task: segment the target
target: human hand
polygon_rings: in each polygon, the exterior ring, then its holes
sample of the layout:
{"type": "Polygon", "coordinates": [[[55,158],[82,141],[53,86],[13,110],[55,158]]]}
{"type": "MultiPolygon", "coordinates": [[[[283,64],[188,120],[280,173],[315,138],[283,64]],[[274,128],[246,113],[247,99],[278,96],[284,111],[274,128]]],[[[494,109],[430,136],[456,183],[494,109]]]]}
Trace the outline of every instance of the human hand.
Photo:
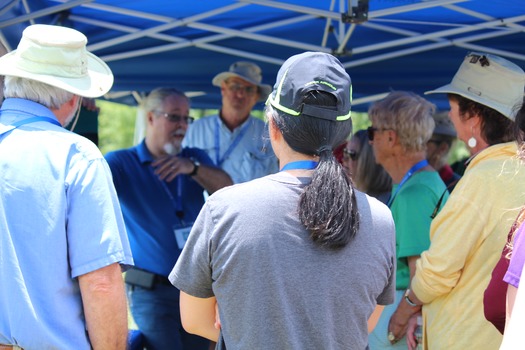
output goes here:
{"type": "Polygon", "coordinates": [[[406,338],[407,342],[408,350],[413,350],[417,349],[417,345],[418,345],[415,333],[415,331],[417,327],[417,316],[421,316],[421,312],[418,312],[410,317],[407,327],[406,338]]]}
{"type": "Polygon", "coordinates": [[[161,180],[165,180],[167,182],[171,182],[177,175],[182,174],[188,174],[192,172],[194,168],[194,164],[190,159],[181,157],[173,156],[167,156],[158,159],[153,162],[152,165],[155,168],[154,173],[158,175],[161,180]]]}

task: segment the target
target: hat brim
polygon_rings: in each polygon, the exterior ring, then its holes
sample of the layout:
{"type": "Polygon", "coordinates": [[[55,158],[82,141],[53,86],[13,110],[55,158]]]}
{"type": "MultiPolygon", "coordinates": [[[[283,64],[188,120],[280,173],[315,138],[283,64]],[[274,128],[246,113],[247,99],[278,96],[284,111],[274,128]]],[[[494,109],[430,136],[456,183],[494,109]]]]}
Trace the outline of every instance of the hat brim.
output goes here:
{"type": "Polygon", "coordinates": [[[105,62],[91,53],[87,52],[87,74],[79,78],[73,78],[35,73],[20,69],[17,65],[16,49],[15,50],[0,57],[0,75],[18,77],[38,81],[67,91],[80,96],[90,98],[94,98],[99,97],[105,94],[111,89],[114,79],[112,72],[105,62]]]}
{"type": "Polygon", "coordinates": [[[272,92],[272,86],[265,84],[260,84],[241,75],[235,73],[229,72],[223,72],[218,74],[213,78],[212,83],[215,87],[216,86],[220,87],[223,81],[229,78],[233,77],[237,77],[259,87],[260,91],[260,95],[258,101],[259,102],[265,101],[270,93],[272,92]]]}
{"type": "Polygon", "coordinates": [[[514,122],[516,116],[511,107],[500,104],[494,101],[490,101],[474,93],[469,92],[457,87],[452,84],[448,84],[436,89],[424,92],[425,95],[432,94],[436,94],[443,93],[441,94],[451,93],[456,94],[473,101],[493,109],[499,112],[514,122]]]}

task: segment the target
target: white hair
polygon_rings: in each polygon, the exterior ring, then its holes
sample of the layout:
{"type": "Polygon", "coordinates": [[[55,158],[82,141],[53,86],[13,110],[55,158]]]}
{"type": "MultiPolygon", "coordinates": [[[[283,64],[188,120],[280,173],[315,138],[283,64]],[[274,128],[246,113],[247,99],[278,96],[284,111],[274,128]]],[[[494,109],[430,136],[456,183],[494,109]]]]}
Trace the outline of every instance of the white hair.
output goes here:
{"type": "Polygon", "coordinates": [[[20,98],[32,101],[44,105],[50,109],[57,110],[65,103],[73,98],[74,94],[59,88],[34,80],[10,76],[5,76],[4,87],[4,98],[20,98]]]}

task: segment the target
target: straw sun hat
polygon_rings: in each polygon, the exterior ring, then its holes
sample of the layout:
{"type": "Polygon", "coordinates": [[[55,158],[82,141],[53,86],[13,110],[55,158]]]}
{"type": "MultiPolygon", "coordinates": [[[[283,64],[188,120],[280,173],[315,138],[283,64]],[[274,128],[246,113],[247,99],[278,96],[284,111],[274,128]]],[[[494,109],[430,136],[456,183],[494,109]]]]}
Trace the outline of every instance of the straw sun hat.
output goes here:
{"type": "Polygon", "coordinates": [[[92,98],[101,96],[109,91],[113,83],[113,75],[110,69],[102,60],[86,50],[87,39],[84,34],[70,28],[48,25],[30,25],[24,30],[17,49],[5,55],[0,58],[0,75],[19,77],[39,81],[70,92],[76,95],[92,98]]]}

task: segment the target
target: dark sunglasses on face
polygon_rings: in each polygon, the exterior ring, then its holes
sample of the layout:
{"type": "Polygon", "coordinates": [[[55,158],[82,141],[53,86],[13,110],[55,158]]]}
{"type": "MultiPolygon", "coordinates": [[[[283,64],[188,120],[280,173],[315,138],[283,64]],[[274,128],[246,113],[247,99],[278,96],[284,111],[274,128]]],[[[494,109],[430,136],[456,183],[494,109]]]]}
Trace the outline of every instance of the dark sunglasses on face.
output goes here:
{"type": "Polygon", "coordinates": [[[173,123],[179,123],[182,121],[183,121],[187,124],[191,124],[194,120],[194,118],[189,116],[182,116],[177,114],[173,114],[162,112],[157,112],[157,114],[164,117],[169,121],[173,123]]]}
{"type": "Polygon", "coordinates": [[[356,150],[350,150],[345,148],[344,150],[343,148],[343,158],[347,160],[350,159],[353,161],[357,160],[357,159],[359,155],[356,150]]]}
{"type": "Polygon", "coordinates": [[[375,132],[375,131],[379,129],[373,127],[369,127],[367,130],[367,133],[369,141],[373,141],[374,140],[375,132]]]}
{"type": "Polygon", "coordinates": [[[373,141],[375,136],[375,134],[378,130],[380,132],[388,130],[392,130],[394,129],[384,128],[380,128],[370,127],[367,129],[367,133],[369,141],[373,141]]]}

